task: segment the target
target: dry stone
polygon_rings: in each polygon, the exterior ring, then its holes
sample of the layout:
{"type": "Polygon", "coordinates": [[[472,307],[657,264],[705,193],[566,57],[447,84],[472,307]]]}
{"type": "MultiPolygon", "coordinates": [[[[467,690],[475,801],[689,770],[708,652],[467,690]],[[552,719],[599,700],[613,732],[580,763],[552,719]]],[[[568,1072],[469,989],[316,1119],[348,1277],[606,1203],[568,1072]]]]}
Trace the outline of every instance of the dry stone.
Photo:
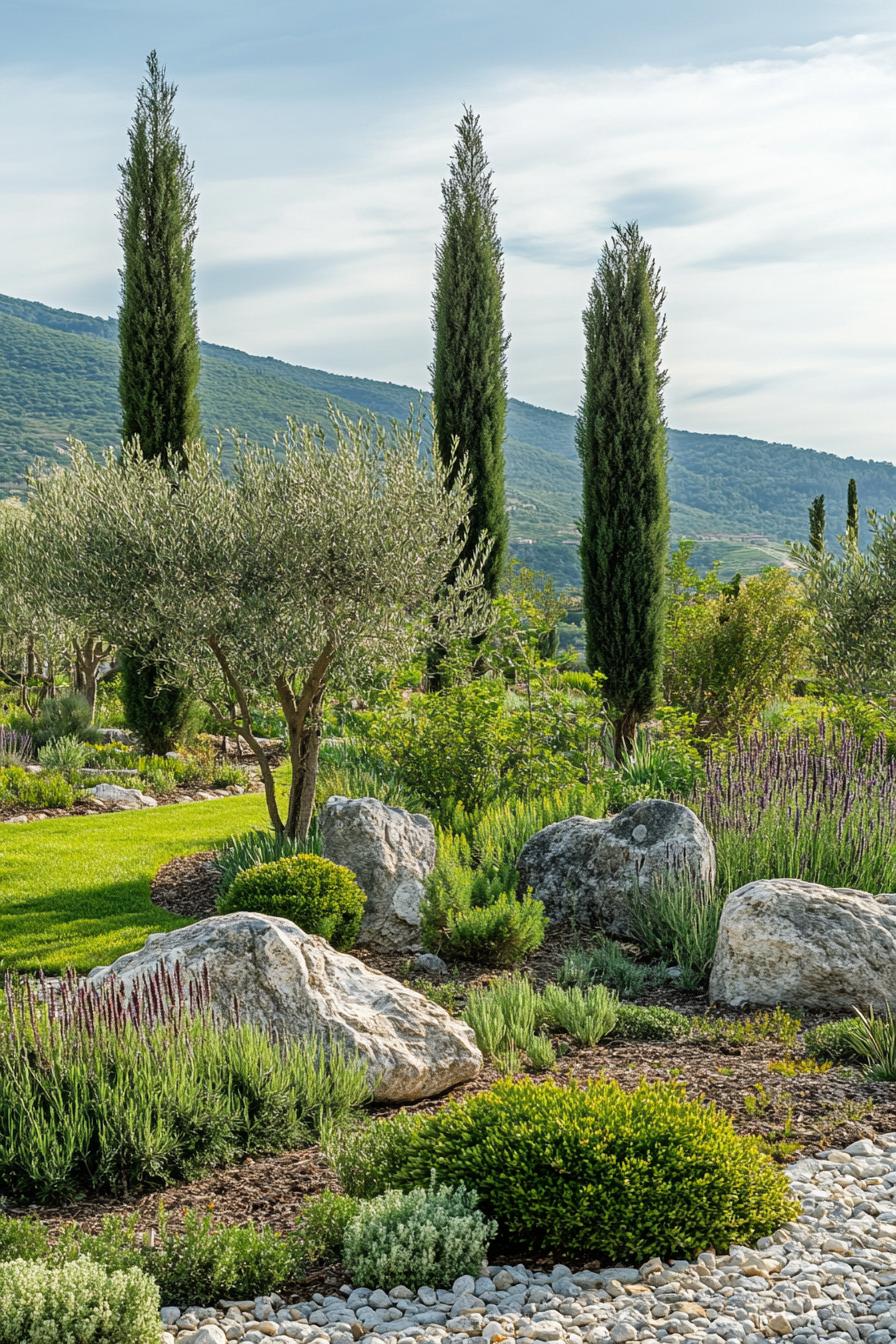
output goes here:
{"type": "Polygon", "coordinates": [[[517,862],[521,888],[531,887],[533,895],[543,901],[551,921],[573,920],[617,937],[632,936],[631,899],[634,890],[648,890],[653,883],[686,872],[698,886],[711,886],[715,875],[715,853],[712,840],[699,818],[688,807],[665,800],[649,799],[631,805],[610,819],[598,820],[577,816],[547,826],[526,843],[517,862]]]}
{"type": "Polygon", "coordinates": [[[853,1009],[896,1007],[896,896],[877,896],[850,889],[834,889],[794,879],[753,881],[729,895],[723,908],[710,982],[710,998],[733,1006],[781,1004],[793,1008],[848,1014],[853,1009]]]}
{"type": "Polygon", "coordinates": [[[288,1040],[316,1035],[357,1053],[366,1061],[375,1099],[404,1103],[432,1096],[476,1076],[483,1063],[471,1028],[417,993],[350,956],[335,951],[323,938],[304,932],[288,920],[244,912],[210,918],[171,933],[151,935],[143,948],[89,974],[93,985],[115,978],[130,992],[162,964],[172,970],[179,963],[187,977],[206,977],[212,992],[212,1009],[220,1020],[229,1020],[235,1000],[239,1002],[240,1020],[270,1029],[288,1040]]]}

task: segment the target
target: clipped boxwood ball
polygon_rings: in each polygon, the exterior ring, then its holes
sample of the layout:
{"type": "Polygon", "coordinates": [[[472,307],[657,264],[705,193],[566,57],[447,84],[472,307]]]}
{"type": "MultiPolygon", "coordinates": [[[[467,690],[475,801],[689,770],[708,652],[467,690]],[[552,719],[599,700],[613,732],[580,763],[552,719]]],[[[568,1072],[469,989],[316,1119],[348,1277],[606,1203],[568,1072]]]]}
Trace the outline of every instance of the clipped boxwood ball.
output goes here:
{"type": "Polygon", "coordinates": [[[631,1093],[612,1080],[596,1080],[584,1086],[504,1080],[489,1090],[450,1104],[424,1119],[398,1161],[392,1180],[404,1186],[426,1185],[431,1179],[476,1187],[483,1211],[497,1220],[502,1239],[512,1246],[565,1257],[600,1258],[611,1263],[639,1264],[651,1257],[692,1257],[712,1247],[721,1252],[771,1233],[794,1216],[798,1207],[790,1197],[787,1179],[753,1138],[737,1135],[729,1116],[711,1103],[688,1100],[681,1084],[641,1082],[631,1093]]]}
{"type": "Polygon", "coordinates": [[[350,869],[310,853],[286,857],[246,869],[239,873],[218,903],[220,913],[246,911],[289,919],[306,932],[321,935],[338,949],[344,950],[353,946],[360,930],[366,897],[350,869]]]}

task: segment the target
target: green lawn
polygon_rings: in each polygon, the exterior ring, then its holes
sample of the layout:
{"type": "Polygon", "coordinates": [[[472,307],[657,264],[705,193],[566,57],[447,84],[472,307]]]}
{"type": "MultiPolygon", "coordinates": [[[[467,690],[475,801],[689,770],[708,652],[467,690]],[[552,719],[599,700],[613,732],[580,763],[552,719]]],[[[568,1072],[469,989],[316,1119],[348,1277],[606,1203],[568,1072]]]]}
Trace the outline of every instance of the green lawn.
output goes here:
{"type": "Polygon", "coordinates": [[[139,948],[150,933],[172,929],[188,922],[165,915],[149,899],[150,879],[162,863],[175,856],[211,848],[231,835],[267,822],[263,794],[249,794],[212,801],[141,810],[0,826],[0,968],[55,972],[71,966],[83,971],[110,962],[125,952],[139,948]]]}

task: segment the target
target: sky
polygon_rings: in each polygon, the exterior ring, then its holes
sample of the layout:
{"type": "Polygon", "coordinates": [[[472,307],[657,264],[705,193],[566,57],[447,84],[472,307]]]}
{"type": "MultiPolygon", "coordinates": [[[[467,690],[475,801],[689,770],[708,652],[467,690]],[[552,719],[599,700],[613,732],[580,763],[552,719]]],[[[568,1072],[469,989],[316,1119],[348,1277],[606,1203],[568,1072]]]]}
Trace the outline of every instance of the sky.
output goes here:
{"type": "Polygon", "coordinates": [[[440,228],[440,187],[464,102],[480,113],[494,175],[505,256],[510,394],[558,410],[575,411],[581,392],[581,312],[600,249],[614,222],[637,218],[660,264],[667,294],[668,419],[677,428],[746,435],[896,462],[896,9],[891,0],[612,0],[315,0],[0,0],[0,292],[105,316],[117,310],[119,250],[114,212],[119,167],[147,51],[154,46],[178,87],[177,122],[193,159],[200,198],[196,291],[203,339],[328,370],[426,387],[431,351],[430,313],[433,255],[440,228]]]}

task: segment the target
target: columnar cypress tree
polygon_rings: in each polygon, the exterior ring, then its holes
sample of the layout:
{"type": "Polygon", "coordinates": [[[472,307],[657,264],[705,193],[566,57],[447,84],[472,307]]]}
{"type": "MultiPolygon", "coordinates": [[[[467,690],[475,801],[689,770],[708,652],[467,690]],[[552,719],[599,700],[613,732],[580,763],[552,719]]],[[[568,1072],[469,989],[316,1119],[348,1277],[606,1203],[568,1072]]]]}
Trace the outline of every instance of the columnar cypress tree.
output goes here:
{"type": "Polygon", "coordinates": [[[637,725],[655,708],[661,688],[669,519],[666,471],[667,454],[663,394],[667,376],[661,365],[661,347],[667,331],[662,311],[665,295],[650,248],[634,222],[615,227],[611,240],[604,246],[583,316],[585,332],[584,391],[577,426],[577,444],[583,468],[581,551],[587,666],[604,674],[606,697],[614,719],[616,759],[633,743],[637,725]]]}
{"type": "Polygon", "coordinates": [[[197,197],[193,185],[193,166],[172,120],[176,86],[168,82],[154,50],[147,60],[147,76],[138,93],[136,110],[129,133],[129,156],[121,168],[118,215],[123,256],[121,304],[119,314],[120,365],[119,384],[123,438],[127,442],[139,437],[141,454],[176,469],[182,465],[185,445],[201,436],[198,395],[199,349],[194,283],[193,252],[196,235],[197,197]]]}
{"type": "Polygon", "coordinates": [[[504,278],[502,248],[497,229],[495,193],[478,117],[467,107],[457,127],[458,137],[442,192],[443,232],[436,254],[433,308],[434,352],[432,369],[434,413],[441,457],[450,465],[456,441],[462,463],[469,472],[472,498],[468,542],[462,560],[468,560],[485,536],[491,546],[482,571],[486,588],[493,595],[497,592],[506,562],[508,527],[505,499],[503,447],[507,397],[506,344],[503,320],[504,278]]]}
{"type": "Polygon", "coordinates": [[[825,495],[819,495],[813,499],[809,509],[809,544],[818,553],[824,552],[826,543],[825,538],[826,523],[825,506],[825,495]]]}
{"type": "MultiPolygon", "coordinates": [[[[147,458],[158,459],[173,472],[183,468],[187,446],[201,433],[198,396],[199,346],[194,285],[193,251],[196,235],[197,197],[193,185],[193,166],[172,120],[176,86],[168,82],[154,50],[148,57],[146,77],[138,92],[136,109],[129,132],[129,155],[122,165],[118,212],[123,259],[119,326],[120,360],[119,388],[124,442],[147,458]]],[[[151,650],[123,651],[120,656],[122,697],[127,719],[149,751],[160,752],[171,748],[184,726],[191,701],[183,690],[166,683],[149,657],[151,650]]]]}
{"type": "Polygon", "coordinates": [[[846,531],[847,543],[857,551],[859,543],[859,511],[856,479],[851,478],[848,483],[847,500],[846,531]]]}

